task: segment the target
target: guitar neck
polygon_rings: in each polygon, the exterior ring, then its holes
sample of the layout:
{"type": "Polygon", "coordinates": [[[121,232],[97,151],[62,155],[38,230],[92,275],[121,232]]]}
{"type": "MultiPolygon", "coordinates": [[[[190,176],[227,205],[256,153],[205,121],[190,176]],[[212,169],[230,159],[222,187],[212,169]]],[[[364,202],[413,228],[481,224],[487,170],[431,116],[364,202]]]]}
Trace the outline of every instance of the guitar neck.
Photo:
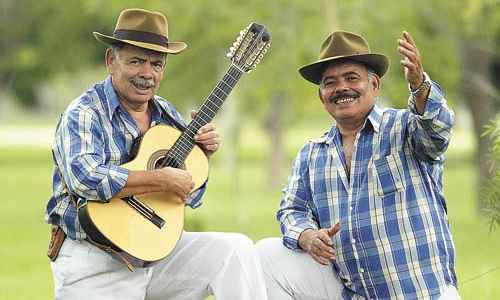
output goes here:
{"type": "Polygon", "coordinates": [[[169,153],[174,156],[178,163],[182,164],[195,145],[194,137],[195,135],[201,127],[211,122],[238,81],[243,73],[242,71],[232,64],[228,69],[221,80],[217,84],[200,108],[197,114],[171,148],[169,153]]]}

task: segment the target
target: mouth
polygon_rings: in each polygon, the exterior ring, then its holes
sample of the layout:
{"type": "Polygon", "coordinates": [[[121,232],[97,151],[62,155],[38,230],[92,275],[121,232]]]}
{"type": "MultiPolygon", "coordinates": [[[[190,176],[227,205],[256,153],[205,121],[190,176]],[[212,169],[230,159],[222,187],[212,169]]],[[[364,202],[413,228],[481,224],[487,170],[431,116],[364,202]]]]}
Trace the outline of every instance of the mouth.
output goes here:
{"type": "Polygon", "coordinates": [[[348,104],[353,102],[357,100],[359,98],[357,97],[340,97],[336,99],[335,99],[332,101],[333,103],[338,105],[341,104],[348,104]]]}

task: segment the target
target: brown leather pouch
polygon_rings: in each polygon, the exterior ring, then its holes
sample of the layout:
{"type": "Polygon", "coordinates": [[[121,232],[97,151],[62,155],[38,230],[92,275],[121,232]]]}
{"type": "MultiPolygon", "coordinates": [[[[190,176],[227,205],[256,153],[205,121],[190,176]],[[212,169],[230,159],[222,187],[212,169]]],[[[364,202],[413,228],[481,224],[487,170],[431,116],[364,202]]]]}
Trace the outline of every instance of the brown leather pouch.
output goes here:
{"type": "Polygon", "coordinates": [[[47,254],[51,261],[55,261],[56,260],[60,250],[66,237],[66,235],[62,229],[59,226],[53,225],[51,231],[51,237],[47,254]]]}

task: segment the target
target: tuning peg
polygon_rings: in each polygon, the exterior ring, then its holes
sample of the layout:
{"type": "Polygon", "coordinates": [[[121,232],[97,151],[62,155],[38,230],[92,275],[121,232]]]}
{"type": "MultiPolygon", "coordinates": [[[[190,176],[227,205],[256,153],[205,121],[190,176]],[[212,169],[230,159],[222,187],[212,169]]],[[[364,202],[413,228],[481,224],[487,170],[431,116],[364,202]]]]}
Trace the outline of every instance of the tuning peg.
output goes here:
{"type": "Polygon", "coordinates": [[[226,55],[226,57],[230,58],[233,57],[234,54],[232,52],[228,52],[226,55]]]}

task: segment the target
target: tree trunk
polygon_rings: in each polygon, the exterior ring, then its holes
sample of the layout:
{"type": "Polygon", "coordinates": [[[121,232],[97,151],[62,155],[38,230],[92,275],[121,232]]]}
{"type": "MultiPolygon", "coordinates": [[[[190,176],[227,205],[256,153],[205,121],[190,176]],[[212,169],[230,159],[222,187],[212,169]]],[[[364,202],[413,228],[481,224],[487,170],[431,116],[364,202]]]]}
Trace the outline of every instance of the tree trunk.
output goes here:
{"type": "Polygon", "coordinates": [[[277,188],[282,184],[281,179],[281,174],[284,158],[283,135],[283,115],[286,109],[287,94],[283,91],[275,91],[272,95],[270,111],[265,121],[265,127],[271,140],[271,143],[269,159],[269,183],[271,188],[277,188]]]}
{"type": "Polygon", "coordinates": [[[490,143],[488,137],[481,137],[484,127],[495,116],[494,104],[495,90],[491,82],[490,67],[493,61],[491,52],[481,47],[481,43],[473,38],[464,38],[461,46],[463,58],[462,92],[466,102],[472,114],[474,130],[474,135],[476,139],[477,149],[475,160],[479,168],[479,173],[477,189],[478,201],[478,209],[481,210],[485,203],[480,196],[480,189],[485,186],[488,179],[491,175],[488,156],[490,143]]]}

